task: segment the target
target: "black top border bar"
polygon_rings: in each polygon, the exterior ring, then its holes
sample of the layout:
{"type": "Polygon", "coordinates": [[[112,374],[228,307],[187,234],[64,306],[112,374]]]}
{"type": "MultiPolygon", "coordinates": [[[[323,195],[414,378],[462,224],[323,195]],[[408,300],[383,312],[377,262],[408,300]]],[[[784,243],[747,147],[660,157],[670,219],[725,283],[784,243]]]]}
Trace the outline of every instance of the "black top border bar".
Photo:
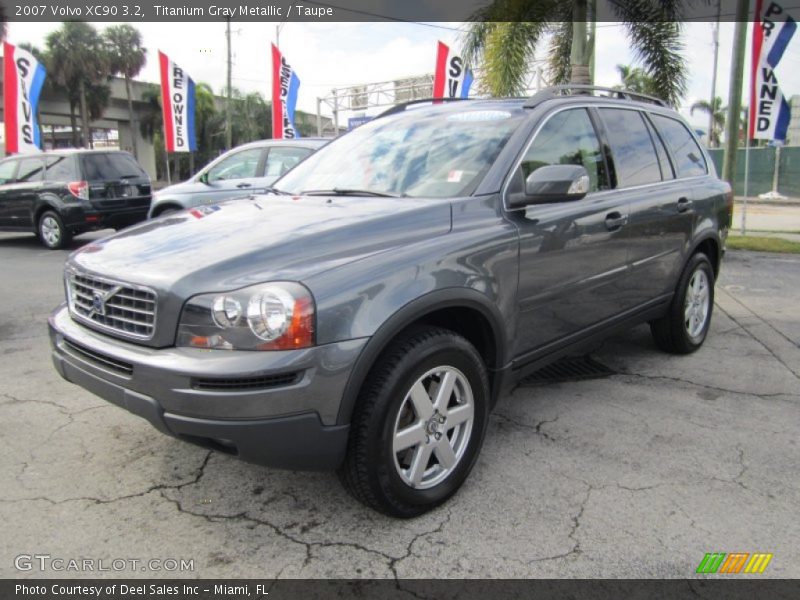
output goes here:
{"type": "MultiPolygon", "coordinates": [[[[229,20],[240,22],[418,22],[434,23],[467,21],[475,19],[508,22],[540,21],[553,14],[552,6],[560,4],[561,0],[531,0],[516,2],[500,0],[401,0],[379,3],[372,0],[124,0],[0,0],[5,20],[25,22],[58,22],[68,20],[98,22],[215,22],[229,20]]],[[[735,14],[735,0],[695,0],[598,0],[595,22],[637,21],[642,22],[694,22],[733,21],[735,14]],[[663,9],[664,5],[677,9],[663,9]]],[[[800,20],[800,0],[777,0],[776,5],[796,20],[800,20]]],[[[755,3],[751,1],[751,19],[755,3]]]]}

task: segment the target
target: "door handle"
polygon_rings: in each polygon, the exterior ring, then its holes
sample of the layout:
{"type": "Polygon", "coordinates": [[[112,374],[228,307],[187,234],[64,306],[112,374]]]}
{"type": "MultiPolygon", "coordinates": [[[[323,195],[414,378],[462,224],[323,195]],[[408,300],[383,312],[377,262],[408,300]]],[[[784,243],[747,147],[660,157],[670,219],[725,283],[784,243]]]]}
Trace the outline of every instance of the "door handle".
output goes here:
{"type": "Polygon", "coordinates": [[[621,213],[615,211],[606,215],[605,222],[606,228],[610,231],[614,231],[619,230],[622,226],[626,224],[627,220],[627,216],[623,216],[621,213]]]}
{"type": "Polygon", "coordinates": [[[692,207],[692,203],[687,197],[683,197],[678,200],[677,206],[677,210],[680,214],[687,211],[692,207]]]}
{"type": "Polygon", "coordinates": [[[252,184],[244,182],[237,184],[237,186],[236,187],[241,189],[245,188],[249,188],[252,187],[252,184]]]}

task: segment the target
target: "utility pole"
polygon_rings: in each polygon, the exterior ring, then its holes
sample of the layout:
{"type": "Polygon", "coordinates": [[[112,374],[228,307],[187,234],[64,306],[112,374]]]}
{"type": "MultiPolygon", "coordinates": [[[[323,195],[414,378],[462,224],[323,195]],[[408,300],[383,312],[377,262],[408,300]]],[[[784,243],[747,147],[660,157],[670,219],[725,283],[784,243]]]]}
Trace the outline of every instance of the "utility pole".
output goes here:
{"type": "Polygon", "coordinates": [[[719,33],[721,10],[721,0],[717,0],[717,11],[716,20],[713,26],[713,31],[712,31],[714,52],[711,89],[710,107],[708,135],[709,139],[709,147],[711,147],[712,135],[715,125],[715,116],[716,86],[718,63],[719,45],[719,33]]]}
{"type": "Polygon", "coordinates": [[[230,18],[227,18],[226,30],[227,44],[227,71],[226,116],[226,149],[229,150],[232,148],[232,125],[231,121],[232,117],[231,112],[232,84],[232,65],[231,42],[231,31],[230,18]]]}
{"type": "Polygon", "coordinates": [[[736,166],[736,158],[743,83],[743,74],[745,58],[746,35],[749,16],[749,0],[737,0],[730,80],[727,117],[725,149],[724,153],[722,178],[728,182],[735,190],[736,166]]]}

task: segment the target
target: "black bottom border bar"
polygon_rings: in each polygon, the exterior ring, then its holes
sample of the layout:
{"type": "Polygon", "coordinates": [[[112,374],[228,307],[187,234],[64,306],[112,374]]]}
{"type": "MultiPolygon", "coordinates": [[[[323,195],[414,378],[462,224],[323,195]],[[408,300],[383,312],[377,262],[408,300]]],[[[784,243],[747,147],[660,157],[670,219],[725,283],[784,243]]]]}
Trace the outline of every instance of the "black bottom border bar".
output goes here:
{"type": "Polygon", "coordinates": [[[318,599],[371,599],[490,600],[510,598],[538,598],[655,600],[679,598],[724,599],[729,600],[761,598],[794,600],[800,596],[800,580],[776,579],[755,579],[751,577],[733,578],[620,580],[608,579],[557,580],[553,579],[520,580],[492,579],[381,580],[369,579],[350,580],[302,579],[271,580],[179,579],[0,579],[0,598],[36,600],[173,600],[195,599],[199,600],[318,599]]]}

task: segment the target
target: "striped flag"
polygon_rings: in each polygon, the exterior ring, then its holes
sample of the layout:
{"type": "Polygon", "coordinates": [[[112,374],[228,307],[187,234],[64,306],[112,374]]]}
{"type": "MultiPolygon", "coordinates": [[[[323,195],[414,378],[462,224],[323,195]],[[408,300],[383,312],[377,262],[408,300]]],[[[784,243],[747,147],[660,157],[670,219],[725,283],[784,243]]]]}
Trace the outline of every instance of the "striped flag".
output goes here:
{"type": "Polygon", "coordinates": [[[775,71],[785,51],[797,28],[797,23],[788,12],[779,3],[772,0],[756,0],[756,9],[753,30],[750,112],[749,123],[749,139],[786,140],[790,116],[790,107],[779,86],[775,71]]]}
{"type": "Polygon", "coordinates": [[[195,86],[193,80],[175,63],[168,58],[163,52],[159,51],[162,99],[162,107],[164,122],[165,145],[167,152],[191,152],[196,151],[195,119],[195,86]]]}
{"type": "Polygon", "coordinates": [[[299,77],[276,46],[272,43],[272,130],[274,139],[290,139],[302,137],[295,126],[294,117],[300,83],[299,77]]]}
{"type": "Polygon", "coordinates": [[[4,43],[4,98],[5,142],[7,154],[41,152],[41,137],[39,124],[37,120],[37,110],[41,91],[46,75],[45,68],[35,59],[31,53],[8,43],[4,43]]]}
{"type": "Polygon", "coordinates": [[[433,93],[433,98],[467,98],[473,79],[472,71],[465,68],[461,57],[453,54],[447,45],[439,41],[437,47],[436,67],[434,76],[433,93]]]}

